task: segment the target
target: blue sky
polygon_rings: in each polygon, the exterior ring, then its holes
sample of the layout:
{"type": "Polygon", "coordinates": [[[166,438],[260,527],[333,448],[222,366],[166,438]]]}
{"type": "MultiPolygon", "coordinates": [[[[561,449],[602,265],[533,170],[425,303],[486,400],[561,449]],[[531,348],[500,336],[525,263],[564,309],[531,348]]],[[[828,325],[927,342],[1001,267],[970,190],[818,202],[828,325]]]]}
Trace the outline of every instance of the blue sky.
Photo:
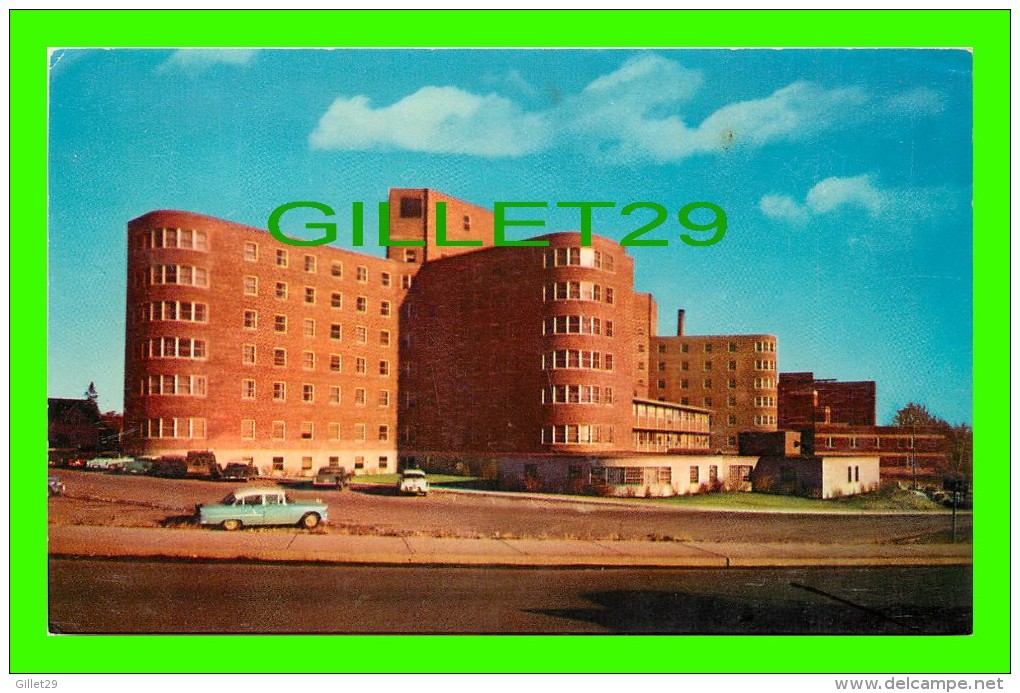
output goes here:
{"type": "MultiPolygon", "coordinates": [[[[122,409],[126,222],[152,209],[181,208],[263,228],[272,209],[290,200],[317,200],[337,208],[343,246],[351,201],[384,201],[389,187],[430,187],[489,208],[496,201],[611,200],[617,208],[595,211],[594,232],[618,239],[644,222],[618,213],[627,202],[654,201],[670,209],[671,220],[648,236],[669,240],[667,247],[634,248],[637,290],[654,292],[660,308],[660,334],[675,334],[676,308],[685,308],[688,334],[772,333],[778,335],[780,371],[814,370],[816,377],[877,381],[880,423],[912,399],[952,422],[972,420],[972,256],[971,53],[957,50],[188,50],[70,50],[54,52],[50,61],[49,394],[76,398],[95,380],[103,409],[122,409]],[[681,244],[676,212],[691,201],[713,201],[728,214],[728,235],[711,248],[681,244]]],[[[543,232],[577,229],[577,212],[551,208],[543,232]]]]}

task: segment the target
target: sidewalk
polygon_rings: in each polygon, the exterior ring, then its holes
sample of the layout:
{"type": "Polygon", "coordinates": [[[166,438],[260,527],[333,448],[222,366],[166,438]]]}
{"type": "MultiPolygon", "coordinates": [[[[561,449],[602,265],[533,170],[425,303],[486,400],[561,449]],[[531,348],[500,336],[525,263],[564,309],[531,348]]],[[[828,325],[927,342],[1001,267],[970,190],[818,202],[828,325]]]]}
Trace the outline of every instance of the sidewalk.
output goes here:
{"type": "Polygon", "coordinates": [[[247,531],[186,530],[72,525],[49,526],[49,552],[51,556],[170,558],[197,560],[237,560],[355,564],[517,567],[574,567],[693,568],[826,566],[965,565],[972,564],[971,544],[928,544],[906,545],[866,544],[841,545],[794,543],[755,544],[720,542],[679,542],[433,538],[318,534],[295,530],[247,531]]]}

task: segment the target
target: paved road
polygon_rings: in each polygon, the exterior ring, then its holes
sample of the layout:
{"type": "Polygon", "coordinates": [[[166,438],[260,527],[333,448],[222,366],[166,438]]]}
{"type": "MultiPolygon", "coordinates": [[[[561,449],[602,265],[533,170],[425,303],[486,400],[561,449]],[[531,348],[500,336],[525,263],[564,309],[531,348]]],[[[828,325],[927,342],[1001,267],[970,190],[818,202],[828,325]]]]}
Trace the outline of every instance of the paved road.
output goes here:
{"type": "MultiPolygon", "coordinates": [[[[329,504],[330,530],[358,534],[412,534],[443,537],[491,537],[614,539],[674,538],[684,540],[762,542],[870,543],[928,538],[948,530],[951,518],[944,514],[901,516],[840,516],[703,512],[638,505],[630,507],[454,494],[434,493],[425,498],[399,497],[379,493],[293,490],[297,498],[321,498],[329,504]]],[[[94,472],[61,471],[70,497],[50,500],[50,523],[156,527],[169,518],[192,512],[195,503],[215,502],[228,493],[236,484],[191,480],[174,480],[113,475],[94,472]]],[[[970,536],[971,516],[959,517],[961,538],[970,536]]]]}
{"type": "Polygon", "coordinates": [[[53,632],[76,633],[729,633],[882,634],[966,633],[972,621],[970,567],[838,569],[754,569],[704,570],[402,568],[174,562],[69,560],[50,560],[50,621],[53,632]]]}

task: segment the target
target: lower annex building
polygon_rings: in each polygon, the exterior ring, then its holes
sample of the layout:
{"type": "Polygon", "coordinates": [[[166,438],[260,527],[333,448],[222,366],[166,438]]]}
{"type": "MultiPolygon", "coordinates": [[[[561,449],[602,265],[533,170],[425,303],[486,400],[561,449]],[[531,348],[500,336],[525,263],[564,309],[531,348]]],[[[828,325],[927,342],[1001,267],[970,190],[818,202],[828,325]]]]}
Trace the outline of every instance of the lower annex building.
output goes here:
{"type": "Polygon", "coordinates": [[[735,456],[737,430],[775,431],[776,338],[768,335],[690,337],[684,334],[682,317],[678,337],[658,337],[654,298],[634,291],[634,262],[619,244],[597,236],[583,248],[578,233],[555,233],[540,237],[548,247],[493,247],[490,211],[426,189],[390,190],[390,238],[418,244],[388,247],[386,259],[328,246],[300,247],[284,244],[262,230],[188,212],[155,211],[129,222],[125,389],[125,439],[129,451],[139,456],[182,455],[191,450],[213,450],[220,462],[250,461],[268,475],[309,475],[322,466],[337,463],[357,473],[396,470],[401,463],[425,466],[517,464],[529,478],[554,477],[567,486],[618,480],[667,492],[686,492],[710,484],[747,481],[750,461],[735,456]],[[448,239],[482,241],[482,246],[440,246],[435,243],[436,201],[445,203],[448,239]],[[687,462],[666,462],[664,456],[686,455],[687,462]]]}

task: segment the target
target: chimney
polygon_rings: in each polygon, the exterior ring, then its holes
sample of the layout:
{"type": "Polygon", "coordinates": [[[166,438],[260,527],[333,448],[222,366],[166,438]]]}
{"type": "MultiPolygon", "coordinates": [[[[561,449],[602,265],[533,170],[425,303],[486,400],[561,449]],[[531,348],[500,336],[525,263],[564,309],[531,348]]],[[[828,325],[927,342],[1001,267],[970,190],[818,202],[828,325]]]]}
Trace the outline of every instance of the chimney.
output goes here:
{"type": "Polygon", "coordinates": [[[683,337],[684,335],[685,309],[678,309],[677,314],[677,337],[683,337]]]}

